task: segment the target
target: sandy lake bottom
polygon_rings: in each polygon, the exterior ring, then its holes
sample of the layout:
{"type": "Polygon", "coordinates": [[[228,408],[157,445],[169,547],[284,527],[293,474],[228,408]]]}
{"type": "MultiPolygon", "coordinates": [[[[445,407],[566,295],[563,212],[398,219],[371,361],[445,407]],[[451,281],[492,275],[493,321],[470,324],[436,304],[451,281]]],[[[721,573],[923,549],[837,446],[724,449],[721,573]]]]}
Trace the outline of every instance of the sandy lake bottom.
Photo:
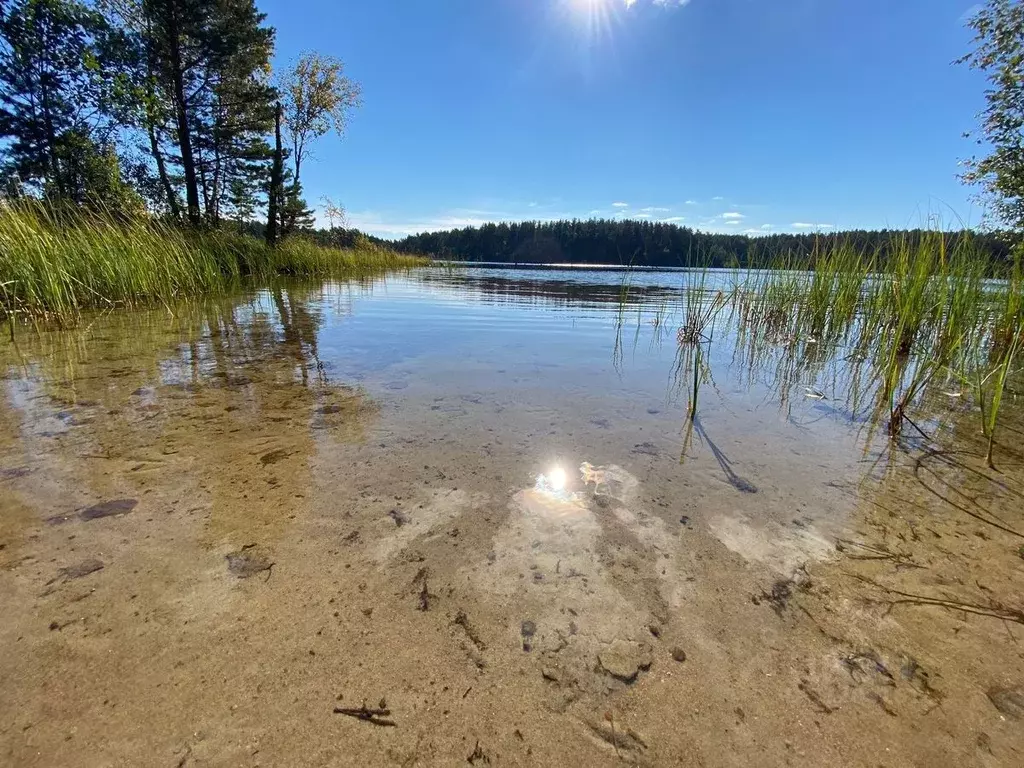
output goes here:
{"type": "Polygon", "coordinates": [[[686,380],[677,370],[678,275],[641,274],[623,305],[620,274],[435,269],[353,284],[280,287],[179,308],[100,314],[65,332],[22,329],[0,348],[0,764],[14,766],[288,766],[578,765],[1019,766],[1024,762],[1024,410],[1010,393],[994,471],[985,465],[978,419],[967,396],[920,404],[924,438],[890,446],[842,391],[841,350],[819,354],[820,364],[785,369],[786,354],[770,348],[755,360],[725,323],[714,337],[694,431],[685,430],[686,380]]]}

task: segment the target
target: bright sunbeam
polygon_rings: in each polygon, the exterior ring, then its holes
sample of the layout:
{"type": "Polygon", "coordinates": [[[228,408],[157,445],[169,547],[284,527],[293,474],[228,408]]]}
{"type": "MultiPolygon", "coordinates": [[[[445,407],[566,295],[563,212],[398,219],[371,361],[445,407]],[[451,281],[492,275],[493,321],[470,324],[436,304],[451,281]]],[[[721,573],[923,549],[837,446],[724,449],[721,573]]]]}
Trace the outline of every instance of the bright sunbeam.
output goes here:
{"type": "Polygon", "coordinates": [[[628,8],[633,3],[628,3],[623,0],[561,0],[562,5],[574,23],[584,28],[587,39],[592,42],[610,35],[614,14],[622,8],[628,8]]]}

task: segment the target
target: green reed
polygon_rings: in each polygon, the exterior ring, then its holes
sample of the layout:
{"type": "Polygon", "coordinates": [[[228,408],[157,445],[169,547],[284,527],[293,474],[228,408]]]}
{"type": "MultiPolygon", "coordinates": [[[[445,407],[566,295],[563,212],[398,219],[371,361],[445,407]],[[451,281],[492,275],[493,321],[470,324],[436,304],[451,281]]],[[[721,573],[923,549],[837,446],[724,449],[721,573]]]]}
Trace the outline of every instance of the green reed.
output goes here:
{"type": "Polygon", "coordinates": [[[983,434],[987,439],[986,461],[989,467],[995,468],[993,457],[994,445],[999,413],[1009,380],[1019,372],[1015,367],[1019,353],[1024,345],[1024,272],[1019,252],[1012,266],[1008,269],[1002,284],[1003,289],[996,298],[992,312],[992,328],[988,345],[977,347],[978,362],[975,367],[976,394],[981,414],[983,434]]]}
{"type": "MultiPolygon", "coordinates": [[[[732,289],[716,292],[709,271],[689,273],[680,299],[683,318],[677,334],[679,349],[672,373],[676,388],[688,392],[687,418],[692,421],[701,384],[707,380],[708,341],[718,315],[727,308],[737,348],[732,361],[749,369],[749,380],[764,373],[783,404],[790,403],[801,384],[809,396],[824,397],[816,388],[819,377],[829,370],[832,396],[847,403],[855,416],[863,411],[867,415],[869,436],[882,428],[891,440],[900,440],[907,425],[924,437],[929,425],[914,415],[928,402],[943,401],[931,396],[937,383],[952,378],[968,384],[979,408],[981,431],[989,441],[988,460],[991,465],[999,414],[1012,380],[1020,373],[1021,350],[1024,345],[1024,266],[1019,258],[1011,265],[997,263],[968,236],[935,231],[915,240],[898,234],[877,250],[865,253],[851,243],[829,239],[818,244],[810,253],[786,255],[766,268],[732,272],[732,289]]],[[[960,393],[946,393],[946,402],[960,393]]]]}
{"type": "Polygon", "coordinates": [[[419,260],[370,246],[346,251],[322,247],[297,237],[289,238],[273,250],[254,237],[216,230],[189,231],[152,219],[125,219],[105,214],[24,202],[0,205],[0,314],[45,316],[67,321],[86,308],[167,303],[178,297],[233,290],[244,277],[264,280],[274,275],[353,276],[419,264],[419,260]]]}

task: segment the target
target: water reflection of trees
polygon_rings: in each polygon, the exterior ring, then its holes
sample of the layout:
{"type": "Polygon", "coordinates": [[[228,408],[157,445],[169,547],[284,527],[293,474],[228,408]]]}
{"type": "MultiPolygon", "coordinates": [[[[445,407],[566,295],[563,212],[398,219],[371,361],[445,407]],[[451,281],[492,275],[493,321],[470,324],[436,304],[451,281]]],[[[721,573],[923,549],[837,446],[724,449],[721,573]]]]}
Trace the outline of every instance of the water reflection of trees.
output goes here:
{"type": "Polygon", "coordinates": [[[458,269],[436,269],[422,272],[419,280],[434,290],[444,292],[463,300],[473,300],[495,304],[523,304],[534,305],[596,307],[625,304],[629,306],[649,305],[661,302],[678,301],[681,295],[680,289],[662,285],[646,285],[629,273],[611,273],[607,282],[596,282],[564,277],[546,276],[544,272],[530,273],[526,276],[521,273],[511,276],[458,269]]]}
{"type": "Polygon", "coordinates": [[[23,461],[31,474],[22,479],[22,504],[30,507],[46,496],[45,487],[58,489],[50,505],[73,508],[86,500],[155,492],[172,500],[183,496],[209,504],[206,528],[212,541],[260,526],[265,536],[284,525],[287,501],[306,492],[313,482],[311,459],[340,442],[360,441],[376,408],[362,391],[332,379],[320,358],[318,340],[327,314],[348,311],[343,299],[323,294],[319,288],[284,285],[231,298],[193,301],[172,309],[98,314],[72,330],[19,334],[15,344],[0,344],[0,372],[7,381],[5,407],[0,408],[0,465],[23,461]]]}

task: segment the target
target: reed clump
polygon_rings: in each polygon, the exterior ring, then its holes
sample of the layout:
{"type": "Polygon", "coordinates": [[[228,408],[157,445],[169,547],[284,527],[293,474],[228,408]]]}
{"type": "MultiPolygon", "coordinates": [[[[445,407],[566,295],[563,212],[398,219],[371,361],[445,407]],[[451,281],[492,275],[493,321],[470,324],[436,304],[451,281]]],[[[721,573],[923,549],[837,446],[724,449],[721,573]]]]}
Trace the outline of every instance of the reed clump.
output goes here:
{"type": "Polygon", "coordinates": [[[713,294],[707,270],[690,276],[684,292],[675,379],[690,381],[688,417],[695,415],[702,360],[708,358],[711,341],[702,334],[728,306],[739,358],[762,367],[774,363],[781,402],[790,402],[797,386],[815,394],[818,374],[829,367],[837,397],[851,401],[856,412],[866,403],[871,431],[883,428],[890,438],[899,440],[908,424],[915,433],[928,437],[914,414],[940,382],[958,381],[973,394],[989,446],[987,460],[992,465],[999,411],[1024,358],[1024,268],[1020,255],[1011,263],[997,262],[968,235],[936,231],[914,240],[898,234],[871,253],[831,239],[807,254],[788,255],[766,268],[734,273],[732,290],[713,294]]]}
{"type": "Polygon", "coordinates": [[[85,309],[169,302],[180,297],[234,290],[243,279],[267,279],[275,275],[350,277],[417,265],[424,261],[361,242],[351,251],[321,247],[300,237],[290,237],[274,249],[252,236],[216,230],[191,231],[150,218],[126,218],[107,213],[47,206],[30,201],[0,205],[0,314],[44,316],[66,321],[85,309]]]}

